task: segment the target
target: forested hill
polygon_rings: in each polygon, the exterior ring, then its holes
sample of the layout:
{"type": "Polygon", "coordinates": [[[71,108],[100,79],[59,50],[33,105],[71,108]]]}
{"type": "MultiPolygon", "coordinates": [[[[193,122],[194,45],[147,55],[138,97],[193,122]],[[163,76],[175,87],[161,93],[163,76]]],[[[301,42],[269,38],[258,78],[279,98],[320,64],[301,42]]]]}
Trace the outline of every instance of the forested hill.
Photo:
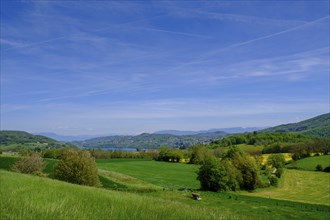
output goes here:
{"type": "Polygon", "coordinates": [[[38,135],[33,135],[27,132],[21,131],[11,131],[3,130],[1,131],[0,132],[0,149],[3,150],[18,150],[24,148],[32,149],[37,147],[41,148],[50,147],[60,147],[65,145],[55,140],[44,136],[38,135]]]}
{"type": "Polygon", "coordinates": [[[298,132],[303,134],[316,136],[321,137],[330,137],[330,113],[328,113],[313,118],[296,123],[286,124],[273,127],[265,129],[259,132],[298,132]]]}
{"type": "Polygon", "coordinates": [[[91,139],[83,141],[76,141],[71,143],[81,147],[83,146],[88,147],[113,147],[120,148],[124,147],[143,148],[158,148],[163,146],[170,147],[189,147],[196,144],[209,143],[213,140],[218,139],[227,135],[227,133],[223,132],[214,132],[210,133],[191,135],[185,135],[177,136],[179,135],[161,134],[148,134],[146,133],[135,136],[112,136],[96,138],[91,139]]]}

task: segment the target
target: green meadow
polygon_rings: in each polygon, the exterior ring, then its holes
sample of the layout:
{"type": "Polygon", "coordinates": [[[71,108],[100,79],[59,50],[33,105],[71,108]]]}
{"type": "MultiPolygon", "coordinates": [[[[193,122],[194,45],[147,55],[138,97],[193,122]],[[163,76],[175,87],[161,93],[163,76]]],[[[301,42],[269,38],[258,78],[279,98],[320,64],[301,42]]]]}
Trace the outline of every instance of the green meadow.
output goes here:
{"type": "Polygon", "coordinates": [[[279,186],[270,188],[255,190],[257,191],[250,193],[246,192],[242,193],[245,195],[258,196],[266,198],[280,199],[294,201],[317,204],[322,204],[330,206],[330,174],[323,172],[314,172],[310,171],[294,170],[289,169],[285,171],[285,172],[282,178],[281,178],[279,186]]]}
{"type": "Polygon", "coordinates": [[[120,173],[131,176],[136,178],[162,187],[168,189],[182,189],[186,188],[191,189],[199,189],[199,183],[196,178],[197,176],[196,171],[198,170],[198,166],[191,164],[176,163],[160,162],[151,160],[131,159],[97,159],[97,165],[99,169],[108,170],[120,173]]]}
{"type": "MultiPolygon", "coordinates": [[[[39,177],[10,172],[7,171],[17,158],[0,156],[0,183],[1,219],[328,219],[330,211],[329,196],[329,173],[292,170],[287,170],[278,188],[270,188],[258,190],[252,193],[239,192],[235,193],[217,193],[198,191],[199,186],[195,172],[199,167],[195,165],[159,162],[150,160],[130,159],[119,159],[97,160],[102,187],[98,188],[76,185],[44,177],[39,177]],[[200,193],[202,201],[196,201],[191,198],[192,191],[200,193]]],[[[46,160],[47,165],[44,171],[52,177],[55,160],[46,160]]]]}
{"type": "Polygon", "coordinates": [[[190,199],[190,192],[170,191],[164,191],[148,193],[135,193],[116,191],[71,184],[47,178],[21,174],[0,170],[1,185],[0,189],[1,213],[1,219],[307,219],[327,219],[329,212],[329,207],[325,206],[310,205],[302,203],[286,202],[265,199],[253,197],[246,197],[234,194],[226,193],[219,193],[201,192],[202,200],[198,201],[190,199]]]}
{"type": "Polygon", "coordinates": [[[323,169],[329,166],[330,166],[330,155],[323,155],[321,156],[317,156],[305,158],[297,161],[296,164],[297,168],[300,169],[304,170],[315,171],[316,169],[316,167],[319,163],[323,168],[323,169]]]}

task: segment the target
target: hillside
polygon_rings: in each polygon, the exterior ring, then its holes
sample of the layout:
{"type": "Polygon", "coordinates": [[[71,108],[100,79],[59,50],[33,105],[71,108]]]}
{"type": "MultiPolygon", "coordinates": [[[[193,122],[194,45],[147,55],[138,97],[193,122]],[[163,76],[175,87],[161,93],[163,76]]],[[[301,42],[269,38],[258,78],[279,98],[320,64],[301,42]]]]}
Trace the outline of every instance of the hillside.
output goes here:
{"type": "Polygon", "coordinates": [[[172,147],[189,147],[196,144],[205,143],[209,143],[213,140],[218,139],[227,135],[227,133],[223,132],[215,132],[211,133],[208,133],[192,135],[183,135],[157,134],[148,134],[146,133],[135,136],[110,136],[90,139],[88,140],[71,142],[77,146],[92,147],[108,147],[121,148],[125,147],[142,148],[158,148],[163,146],[172,147]]]}
{"type": "MultiPolygon", "coordinates": [[[[197,192],[203,197],[201,201],[191,200],[191,191],[164,190],[141,193],[107,190],[103,188],[95,188],[71,184],[51,179],[21,174],[0,170],[0,177],[2,181],[0,185],[0,219],[328,219],[329,206],[294,202],[298,198],[288,198],[294,201],[285,201],[281,199],[291,193],[282,195],[278,192],[277,199],[261,198],[255,197],[252,192],[247,196],[236,193],[229,193],[197,192]]],[[[147,182],[114,172],[102,171],[109,175],[116,180],[120,179],[125,184],[146,184],[145,187],[152,187],[147,182]]],[[[322,181],[317,184],[316,192],[305,198],[310,200],[318,197],[323,192],[323,198],[315,202],[322,204],[327,200],[323,190],[328,182],[322,181]]],[[[139,171],[145,173],[144,177],[150,177],[147,166],[139,171]]],[[[303,182],[307,179],[313,184],[313,178],[298,178],[299,182],[303,182]]],[[[162,169],[166,172],[175,174],[177,169],[162,169]]],[[[166,163],[158,162],[160,167],[166,163]]],[[[137,160],[129,163],[139,163],[137,160]]],[[[306,202],[303,198],[298,199],[306,202]]]]}
{"type": "Polygon", "coordinates": [[[264,129],[264,126],[263,128],[259,127],[233,127],[229,128],[217,128],[205,130],[193,131],[189,131],[171,130],[163,130],[154,132],[154,134],[163,134],[182,135],[188,135],[203,134],[208,133],[223,132],[231,134],[243,133],[248,132],[258,131],[259,130],[264,129]]]}
{"type": "Polygon", "coordinates": [[[34,135],[27,132],[21,131],[11,131],[3,130],[1,131],[0,132],[0,149],[3,150],[16,150],[24,148],[27,149],[32,149],[37,147],[41,148],[52,147],[60,147],[65,145],[53,139],[44,136],[38,135],[34,135]]]}
{"type": "Polygon", "coordinates": [[[296,132],[303,133],[303,134],[316,136],[323,137],[330,137],[330,113],[320,115],[316,117],[296,123],[293,123],[281,125],[265,129],[259,132],[296,132]]]}

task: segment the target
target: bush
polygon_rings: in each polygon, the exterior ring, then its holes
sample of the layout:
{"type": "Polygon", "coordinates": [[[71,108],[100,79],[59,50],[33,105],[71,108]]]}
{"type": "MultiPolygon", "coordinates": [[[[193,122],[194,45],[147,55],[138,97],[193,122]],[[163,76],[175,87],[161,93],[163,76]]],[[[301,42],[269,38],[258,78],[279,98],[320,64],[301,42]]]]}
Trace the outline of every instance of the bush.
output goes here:
{"type": "Polygon", "coordinates": [[[29,157],[24,157],[19,160],[13,165],[11,169],[16,172],[24,173],[29,174],[36,174],[40,175],[42,172],[45,166],[45,162],[44,162],[42,157],[39,156],[39,154],[33,154],[29,157]]]}
{"type": "Polygon", "coordinates": [[[278,181],[279,179],[275,176],[271,176],[269,177],[270,185],[274,186],[278,186],[278,181]]]}
{"type": "Polygon", "coordinates": [[[316,171],[323,171],[323,168],[321,164],[318,164],[316,167],[316,171]]]}
{"type": "Polygon", "coordinates": [[[55,167],[55,178],[72,183],[83,185],[94,186],[100,186],[100,182],[98,176],[98,171],[96,165],[95,159],[92,157],[88,151],[78,150],[74,150],[70,149],[63,152],[60,160],[55,167]]]}
{"type": "Polygon", "coordinates": [[[322,171],[326,172],[330,172],[330,166],[329,166],[323,169],[325,170],[322,171]]]}

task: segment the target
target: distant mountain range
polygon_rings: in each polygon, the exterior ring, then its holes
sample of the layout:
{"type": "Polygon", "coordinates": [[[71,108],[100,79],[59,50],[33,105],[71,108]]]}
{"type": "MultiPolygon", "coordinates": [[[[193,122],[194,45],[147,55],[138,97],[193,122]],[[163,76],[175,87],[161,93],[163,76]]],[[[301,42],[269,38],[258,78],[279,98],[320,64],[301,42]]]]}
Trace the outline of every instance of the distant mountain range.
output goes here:
{"type": "Polygon", "coordinates": [[[308,135],[323,137],[330,137],[330,113],[320,115],[316,117],[296,123],[285,124],[265,129],[259,132],[295,132],[302,133],[308,135]]]}
{"type": "Polygon", "coordinates": [[[193,145],[210,143],[213,140],[218,139],[227,135],[229,133],[221,132],[215,132],[211,133],[207,133],[191,135],[183,135],[161,134],[150,134],[144,133],[139,135],[133,136],[112,136],[96,138],[91,139],[83,141],[78,141],[70,142],[73,144],[82,147],[99,147],[120,148],[124,147],[141,148],[158,148],[163,146],[170,147],[189,147],[193,145]]]}
{"type": "Polygon", "coordinates": [[[196,144],[205,144],[217,139],[227,136],[234,133],[242,133],[256,131],[259,133],[274,132],[296,132],[319,137],[330,137],[330,112],[310,119],[295,123],[286,124],[260,130],[262,128],[254,127],[244,128],[240,127],[232,128],[203,130],[201,131],[185,131],[169,130],[159,131],[152,134],[148,134],[146,133],[134,136],[134,135],[97,137],[92,135],[68,136],[63,136],[52,133],[40,133],[37,135],[33,135],[23,131],[0,131],[0,149],[7,150],[22,147],[31,147],[35,146],[43,148],[51,146],[58,147],[66,145],[57,141],[69,142],[77,146],[84,147],[112,147],[119,148],[123,147],[146,148],[158,148],[162,146],[173,147],[189,147],[196,144]]]}
{"type": "Polygon", "coordinates": [[[261,130],[266,128],[264,127],[233,127],[231,128],[221,128],[205,130],[195,131],[189,131],[171,130],[163,130],[155,132],[153,133],[156,134],[162,134],[181,135],[192,135],[208,133],[219,132],[223,132],[231,134],[243,133],[247,132],[251,132],[261,130]]]}
{"type": "MultiPolygon", "coordinates": [[[[180,136],[185,135],[194,135],[199,134],[214,133],[221,132],[233,134],[238,133],[257,131],[262,129],[264,128],[258,127],[249,127],[245,128],[241,127],[233,127],[233,128],[211,129],[208,130],[192,131],[167,130],[157,131],[152,134],[167,134],[180,136]]],[[[57,140],[57,141],[66,142],[83,141],[91,139],[104,137],[115,136],[120,137],[127,136],[131,136],[129,135],[98,135],[59,135],[55,133],[49,132],[42,132],[38,133],[33,133],[36,135],[40,135],[48,137],[57,140]]]]}

